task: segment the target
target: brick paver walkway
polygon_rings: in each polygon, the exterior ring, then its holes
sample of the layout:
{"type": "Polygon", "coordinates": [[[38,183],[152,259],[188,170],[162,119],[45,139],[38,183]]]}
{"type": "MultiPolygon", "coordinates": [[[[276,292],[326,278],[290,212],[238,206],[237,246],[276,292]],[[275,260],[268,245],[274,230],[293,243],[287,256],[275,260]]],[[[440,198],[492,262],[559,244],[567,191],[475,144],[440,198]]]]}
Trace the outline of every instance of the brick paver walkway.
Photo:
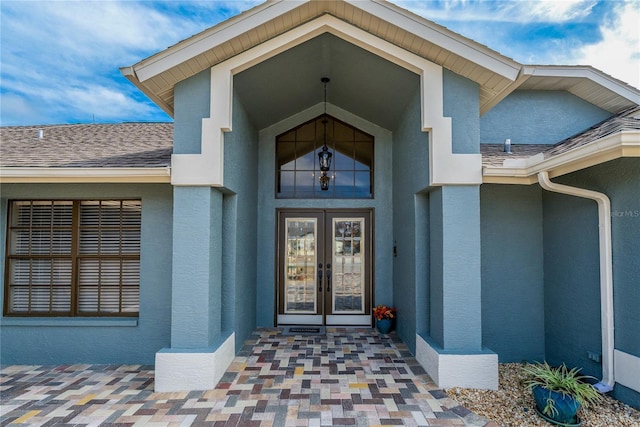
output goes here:
{"type": "Polygon", "coordinates": [[[371,329],[343,329],[327,328],[326,335],[284,335],[282,328],[256,330],[214,390],[173,393],[153,393],[153,367],[139,366],[79,365],[46,367],[42,366],[10,366],[2,369],[0,379],[1,425],[60,426],[261,426],[373,426],[394,425],[417,426],[496,426],[449,399],[431,380],[395,334],[382,335],[371,329]]]}

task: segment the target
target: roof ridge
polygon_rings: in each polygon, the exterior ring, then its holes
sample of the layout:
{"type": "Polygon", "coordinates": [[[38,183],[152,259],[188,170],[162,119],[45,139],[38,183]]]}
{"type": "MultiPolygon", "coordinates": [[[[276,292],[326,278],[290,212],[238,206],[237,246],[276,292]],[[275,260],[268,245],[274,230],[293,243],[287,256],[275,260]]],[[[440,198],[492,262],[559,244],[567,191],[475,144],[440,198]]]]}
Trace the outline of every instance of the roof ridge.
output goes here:
{"type": "Polygon", "coordinates": [[[20,125],[16,125],[0,126],[0,129],[16,129],[20,128],[27,129],[31,129],[35,128],[50,129],[70,127],[83,126],[108,126],[129,125],[133,124],[154,125],[160,125],[165,124],[172,125],[175,123],[171,121],[166,122],[156,121],[131,121],[129,122],[105,123],[75,123],[43,124],[20,125]]]}

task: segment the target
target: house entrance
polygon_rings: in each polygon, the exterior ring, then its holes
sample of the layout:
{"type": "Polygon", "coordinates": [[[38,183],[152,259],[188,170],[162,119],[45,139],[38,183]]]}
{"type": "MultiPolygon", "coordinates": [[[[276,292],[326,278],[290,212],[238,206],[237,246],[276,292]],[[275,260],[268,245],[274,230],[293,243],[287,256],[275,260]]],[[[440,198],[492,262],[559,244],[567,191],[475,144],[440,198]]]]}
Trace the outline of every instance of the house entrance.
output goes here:
{"type": "Polygon", "coordinates": [[[342,325],[371,325],[372,249],[372,210],[278,210],[277,282],[278,308],[277,324],[342,325]]]}

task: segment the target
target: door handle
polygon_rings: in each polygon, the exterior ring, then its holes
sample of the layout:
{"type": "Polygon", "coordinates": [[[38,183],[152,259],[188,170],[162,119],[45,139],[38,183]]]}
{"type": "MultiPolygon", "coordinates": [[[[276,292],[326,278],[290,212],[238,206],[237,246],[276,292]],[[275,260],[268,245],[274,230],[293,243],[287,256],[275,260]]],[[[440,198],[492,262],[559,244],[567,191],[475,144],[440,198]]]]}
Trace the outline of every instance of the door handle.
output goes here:
{"type": "Polygon", "coordinates": [[[327,292],[331,292],[331,264],[327,264],[326,266],[327,270],[327,292]]]}
{"type": "Polygon", "coordinates": [[[322,268],[322,263],[319,263],[318,266],[318,292],[322,292],[322,279],[323,275],[322,268]]]}

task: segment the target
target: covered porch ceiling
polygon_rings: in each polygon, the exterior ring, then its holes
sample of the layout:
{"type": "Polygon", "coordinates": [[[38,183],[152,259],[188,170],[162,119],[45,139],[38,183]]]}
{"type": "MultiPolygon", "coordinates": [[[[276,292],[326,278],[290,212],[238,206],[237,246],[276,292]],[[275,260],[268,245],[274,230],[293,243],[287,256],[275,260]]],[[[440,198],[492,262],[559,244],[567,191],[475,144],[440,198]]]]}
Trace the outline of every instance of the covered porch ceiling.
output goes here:
{"type": "Polygon", "coordinates": [[[419,95],[420,82],[418,75],[333,35],[325,33],[269,59],[234,76],[234,88],[256,129],[261,129],[322,102],[324,91],[321,77],[327,77],[331,79],[327,86],[327,102],[383,127],[392,130],[397,126],[410,99],[419,95]]]}

